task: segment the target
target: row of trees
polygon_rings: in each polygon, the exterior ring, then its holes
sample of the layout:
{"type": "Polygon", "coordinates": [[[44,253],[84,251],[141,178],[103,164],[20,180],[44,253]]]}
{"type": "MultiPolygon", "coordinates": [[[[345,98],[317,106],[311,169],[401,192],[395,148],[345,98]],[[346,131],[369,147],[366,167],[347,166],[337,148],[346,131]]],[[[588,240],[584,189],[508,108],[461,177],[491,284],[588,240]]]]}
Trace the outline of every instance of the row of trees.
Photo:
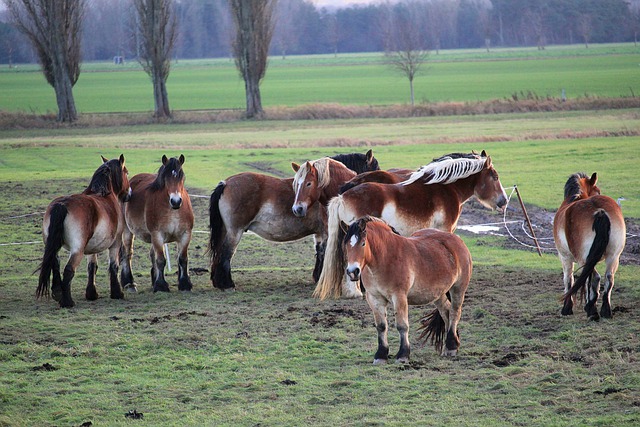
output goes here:
{"type": "MultiPolygon", "coordinates": [[[[542,48],[547,44],[599,43],[606,42],[636,41],[640,30],[640,0],[420,0],[382,1],[363,6],[354,6],[335,9],[317,8],[311,0],[278,0],[274,12],[275,24],[270,53],[276,55],[382,51],[385,45],[384,34],[380,29],[392,8],[406,8],[421,24],[419,36],[426,48],[437,53],[439,49],[502,46],[538,46],[542,48]]],[[[175,58],[203,58],[231,56],[235,29],[229,0],[174,0],[174,9],[178,29],[173,54],[175,58]]],[[[86,27],[92,28],[83,35],[82,55],[85,60],[105,60],[117,55],[132,59],[138,55],[138,46],[131,0],[88,0],[83,20],[86,27]]],[[[34,55],[27,42],[7,25],[0,22],[0,63],[19,62],[33,62],[34,55]]]]}
{"type": "Polygon", "coordinates": [[[20,38],[11,30],[14,29],[25,37],[41,65],[47,81],[55,90],[59,110],[58,121],[74,121],[77,118],[72,89],[80,73],[80,59],[82,50],[88,58],[135,56],[153,83],[156,117],[170,117],[170,111],[166,86],[172,58],[204,55],[195,46],[229,45],[242,79],[245,81],[248,117],[261,116],[260,81],[265,76],[269,52],[275,49],[283,58],[289,53],[316,53],[327,49],[336,54],[343,51],[373,50],[387,52],[390,63],[408,77],[413,101],[413,80],[430,49],[437,53],[442,47],[461,47],[460,41],[479,39],[489,51],[496,37],[502,46],[509,40],[518,44],[535,44],[542,50],[548,42],[561,42],[579,35],[587,47],[590,41],[618,41],[631,31],[636,39],[638,20],[638,0],[628,4],[625,0],[405,0],[396,2],[387,1],[363,7],[344,8],[333,11],[319,10],[308,0],[4,0],[12,27],[0,26],[0,36],[12,62],[20,47],[20,38]]]}

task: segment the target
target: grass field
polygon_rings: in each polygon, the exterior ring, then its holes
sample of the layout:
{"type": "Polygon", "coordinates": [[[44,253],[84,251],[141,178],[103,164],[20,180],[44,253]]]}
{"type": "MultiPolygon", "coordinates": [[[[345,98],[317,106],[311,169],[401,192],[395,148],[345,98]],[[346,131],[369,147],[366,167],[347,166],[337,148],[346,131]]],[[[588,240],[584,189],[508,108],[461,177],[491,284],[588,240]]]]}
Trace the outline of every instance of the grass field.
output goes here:
{"type": "MultiPolygon", "coordinates": [[[[81,127],[0,130],[0,385],[0,427],[28,426],[423,426],[636,426],[640,424],[640,241],[639,114],[637,110],[586,111],[390,119],[234,121],[230,123],[81,127]],[[417,167],[445,153],[487,149],[505,187],[517,184],[540,236],[547,236],[568,175],[577,171],[598,172],[602,191],[615,198],[623,197],[622,210],[632,229],[612,297],[614,319],[589,324],[579,308],[572,317],[560,317],[561,264],[551,249],[541,255],[505,236],[475,235],[459,231],[472,253],[475,267],[460,323],[461,348],[456,358],[442,359],[430,346],[418,346],[418,318],[433,307],[412,307],[410,312],[412,355],[408,365],[371,366],[377,341],[371,313],[364,300],[318,301],[312,298],[313,239],[283,244],[270,243],[250,234],[245,235],[231,264],[238,290],[220,293],[211,287],[207,252],[208,196],[219,180],[240,171],[269,171],[280,176],[293,176],[290,163],[372,148],[382,167],[417,167]],[[53,197],[83,191],[103,155],[111,158],[124,153],[131,174],[157,171],[162,154],[186,156],[185,171],[196,214],[195,232],[189,251],[193,293],[177,293],[175,267],[168,276],[173,292],[155,295],[150,289],[148,245],[137,241],[133,268],[139,291],[121,300],[109,300],[105,256],[101,256],[97,280],[101,299],[85,301],[86,265],[83,261],[71,285],[75,308],[60,310],[53,300],[34,300],[37,277],[33,273],[42,258],[42,212],[53,197]],[[145,417],[135,420],[125,417],[133,409],[145,417]]],[[[533,65],[539,75],[565,59],[602,62],[592,53],[551,48],[547,51],[500,52],[501,59],[533,65]],[[519,61],[541,55],[540,61],[519,61]]],[[[138,91],[146,78],[140,71],[105,72],[105,64],[91,64],[86,76],[131,80],[130,92],[138,91]]],[[[454,67],[440,77],[475,65],[471,61],[480,51],[441,54],[451,59],[432,66],[454,67]]],[[[181,61],[174,70],[204,77],[227,66],[218,62],[185,64],[181,61]]],[[[8,73],[0,72],[0,93],[22,84],[13,78],[40,78],[36,72],[8,73]]],[[[486,222],[501,222],[502,216],[467,204],[461,221],[486,217],[486,222]]],[[[333,72],[334,58],[291,58],[303,70],[312,62],[333,72]]],[[[374,58],[366,55],[350,57],[341,67],[379,67],[374,58]]],[[[614,65],[620,57],[636,58],[625,45],[608,58],[614,65]]],[[[390,312],[390,352],[397,351],[398,339],[390,312]]],[[[489,78],[493,63],[478,60],[489,78]]],[[[41,103],[43,93],[38,87],[31,100],[41,103]]],[[[638,79],[637,68],[619,79],[638,79]]],[[[523,221],[516,208],[507,219],[523,221]]],[[[229,69],[229,82],[240,85],[229,69]]],[[[590,79],[599,80],[595,64],[590,79]]],[[[282,67],[285,75],[296,67],[282,67]]]]}
{"type": "MultiPolygon", "coordinates": [[[[497,49],[489,53],[479,50],[443,51],[438,55],[432,53],[422,72],[415,80],[416,102],[469,101],[510,98],[516,93],[519,97],[534,96],[560,98],[563,88],[568,99],[587,96],[606,97],[629,96],[640,93],[640,49],[631,45],[608,45],[587,49],[572,46],[554,47],[543,53],[528,49],[497,49]]],[[[380,105],[409,103],[408,80],[383,64],[382,54],[346,55],[336,57],[326,56],[293,57],[283,60],[274,56],[262,85],[263,106],[288,106],[319,103],[336,103],[362,105],[380,105]]],[[[175,65],[167,83],[171,108],[175,110],[226,108],[244,108],[244,85],[230,59],[211,60],[181,61],[175,65]]],[[[106,63],[86,64],[74,91],[77,107],[80,113],[153,111],[152,87],[146,74],[134,63],[121,67],[106,63]]],[[[13,70],[3,69],[0,75],[0,110],[44,113],[56,110],[54,93],[35,66],[21,66],[13,70]]]]}

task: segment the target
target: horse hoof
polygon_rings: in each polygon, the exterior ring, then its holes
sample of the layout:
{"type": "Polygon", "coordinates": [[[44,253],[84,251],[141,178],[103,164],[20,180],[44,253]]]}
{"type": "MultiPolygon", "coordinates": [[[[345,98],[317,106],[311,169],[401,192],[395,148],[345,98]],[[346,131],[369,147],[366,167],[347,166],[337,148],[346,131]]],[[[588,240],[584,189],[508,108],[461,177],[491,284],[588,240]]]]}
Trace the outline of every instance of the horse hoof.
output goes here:
{"type": "Polygon", "coordinates": [[[406,357],[400,357],[402,358],[397,358],[396,361],[397,364],[405,364],[409,362],[409,359],[406,357]]]}
{"type": "Polygon", "coordinates": [[[66,301],[62,300],[59,302],[59,306],[62,308],[71,308],[75,306],[75,304],[73,300],[66,301]]]}
{"type": "Polygon", "coordinates": [[[90,294],[86,294],[85,296],[86,300],[90,301],[94,301],[98,299],[99,297],[100,296],[96,293],[92,293],[90,294]]]}
{"type": "Polygon", "coordinates": [[[124,288],[127,292],[132,293],[136,293],[138,292],[137,287],[135,284],[128,284],[124,286],[124,288]]]}
{"type": "Polygon", "coordinates": [[[387,359],[374,359],[373,364],[374,365],[383,365],[387,364],[387,359]]]}
{"type": "Polygon", "coordinates": [[[589,315],[588,318],[589,321],[599,322],[600,318],[600,317],[596,312],[595,314],[589,315]]]}
{"type": "Polygon", "coordinates": [[[450,350],[448,349],[444,349],[441,354],[442,356],[449,357],[453,357],[457,356],[457,349],[450,350]]]}
{"type": "Polygon", "coordinates": [[[124,293],[120,292],[120,293],[113,294],[113,292],[110,296],[111,299],[124,299],[124,293]]]}
{"type": "Polygon", "coordinates": [[[191,289],[182,289],[179,291],[183,294],[191,294],[191,289]]]}
{"type": "Polygon", "coordinates": [[[154,293],[159,292],[170,292],[170,291],[169,287],[165,285],[165,286],[160,285],[156,285],[153,287],[153,291],[154,293]]]}
{"type": "Polygon", "coordinates": [[[573,315],[573,311],[572,308],[563,308],[561,312],[562,315],[565,316],[569,315],[573,315]]]}

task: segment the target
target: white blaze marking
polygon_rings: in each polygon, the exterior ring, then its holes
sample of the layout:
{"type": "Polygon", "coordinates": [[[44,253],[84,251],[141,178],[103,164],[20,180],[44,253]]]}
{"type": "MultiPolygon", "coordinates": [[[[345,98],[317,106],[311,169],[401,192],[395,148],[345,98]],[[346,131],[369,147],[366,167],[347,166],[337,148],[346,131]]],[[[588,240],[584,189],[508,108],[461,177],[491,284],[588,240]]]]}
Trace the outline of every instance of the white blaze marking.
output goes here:
{"type": "Polygon", "coordinates": [[[350,246],[354,248],[358,241],[358,237],[356,235],[352,235],[351,239],[350,240],[350,246]]]}

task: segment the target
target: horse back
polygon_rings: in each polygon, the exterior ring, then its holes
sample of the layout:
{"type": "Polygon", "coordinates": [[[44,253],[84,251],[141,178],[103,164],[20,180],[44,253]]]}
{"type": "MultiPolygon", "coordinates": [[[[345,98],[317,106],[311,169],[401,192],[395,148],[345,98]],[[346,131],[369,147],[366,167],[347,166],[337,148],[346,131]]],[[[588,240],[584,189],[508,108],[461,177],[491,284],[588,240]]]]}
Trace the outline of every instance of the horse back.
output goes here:
{"type": "Polygon", "coordinates": [[[49,216],[54,206],[58,204],[64,205],[67,210],[67,214],[64,223],[63,246],[73,252],[81,251],[85,254],[92,254],[101,252],[111,247],[116,240],[120,238],[124,227],[124,219],[120,203],[114,194],[105,197],[95,194],[76,194],[62,197],[53,200],[47,209],[43,223],[45,238],[48,231],[49,216]]]}
{"type": "Polygon", "coordinates": [[[324,209],[320,204],[314,204],[304,218],[298,218],[293,213],[292,208],[295,197],[293,189],[293,178],[282,179],[253,172],[244,172],[230,177],[225,180],[225,187],[218,203],[219,211],[226,228],[230,230],[250,230],[268,240],[281,241],[289,241],[319,232],[324,229],[322,216],[324,209]]]}
{"type": "Polygon", "coordinates": [[[554,218],[554,235],[558,249],[562,253],[570,252],[575,260],[584,263],[595,238],[594,222],[597,215],[604,213],[610,223],[609,240],[606,252],[614,254],[621,253],[626,241],[626,227],[621,210],[616,201],[606,195],[599,195],[565,204],[560,207],[554,218]]]}

